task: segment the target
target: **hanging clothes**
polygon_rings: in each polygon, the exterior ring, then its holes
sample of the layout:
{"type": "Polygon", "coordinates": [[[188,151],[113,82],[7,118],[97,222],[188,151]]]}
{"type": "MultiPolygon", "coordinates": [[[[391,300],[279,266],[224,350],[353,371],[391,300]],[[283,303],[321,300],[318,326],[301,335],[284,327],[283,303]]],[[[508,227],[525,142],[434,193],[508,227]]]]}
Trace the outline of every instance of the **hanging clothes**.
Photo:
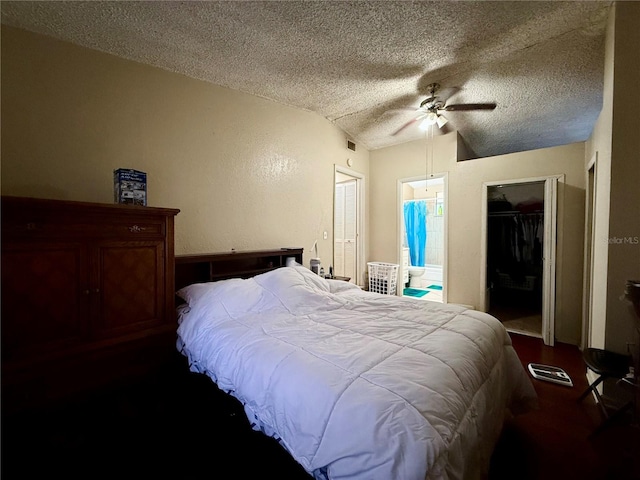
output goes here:
{"type": "Polygon", "coordinates": [[[543,230],[543,215],[539,214],[522,214],[518,216],[521,225],[523,242],[522,249],[522,260],[530,264],[538,264],[541,260],[541,252],[539,251],[541,247],[539,239],[541,236],[538,232],[543,230]]]}
{"type": "Polygon", "coordinates": [[[525,275],[529,275],[536,269],[531,269],[542,264],[542,244],[544,215],[539,213],[490,214],[489,218],[488,247],[488,261],[491,270],[507,273],[516,281],[522,281],[525,275]]]}
{"type": "Polygon", "coordinates": [[[405,225],[405,242],[409,249],[410,259],[411,266],[425,266],[425,256],[427,237],[427,225],[426,221],[427,213],[427,204],[426,200],[412,200],[410,201],[405,201],[403,208],[405,225]]]}

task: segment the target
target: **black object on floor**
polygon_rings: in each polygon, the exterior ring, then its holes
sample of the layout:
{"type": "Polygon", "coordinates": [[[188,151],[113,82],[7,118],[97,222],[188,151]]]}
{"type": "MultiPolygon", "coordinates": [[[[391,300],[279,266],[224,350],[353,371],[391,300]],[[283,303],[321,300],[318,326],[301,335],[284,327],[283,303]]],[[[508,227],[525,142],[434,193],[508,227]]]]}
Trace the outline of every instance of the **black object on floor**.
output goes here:
{"type": "Polygon", "coordinates": [[[598,378],[588,386],[586,390],[581,394],[577,401],[580,402],[591,392],[595,395],[605,420],[594,433],[597,433],[607,426],[610,421],[616,418],[633,406],[633,402],[628,402],[621,406],[615,407],[610,411],[603,397],[597,387],[607,379],[611,378],[619,380],[625,377],[629,372],[629,368],[631,364],[631,360],[630,356],[595,348],[586,348],[583,352],[583,359],[587,367],[592,371],[598,375],[598,378]]]}
{"type": "Polygon", "coordinates": [[[619,379],[624,377],[629,371],[630,359],[628,356],[600,349],[592,348],[586,348],[583,352],[583,359],[587,367],[595,373],[598,374],[598,378],[591,384],[587,388],[578,399],[578,402],[585,398],[589,392],[593,392],[600,401],[600,395],[596,387],[600,385],[606,378],[612,378],[619,379]]]}

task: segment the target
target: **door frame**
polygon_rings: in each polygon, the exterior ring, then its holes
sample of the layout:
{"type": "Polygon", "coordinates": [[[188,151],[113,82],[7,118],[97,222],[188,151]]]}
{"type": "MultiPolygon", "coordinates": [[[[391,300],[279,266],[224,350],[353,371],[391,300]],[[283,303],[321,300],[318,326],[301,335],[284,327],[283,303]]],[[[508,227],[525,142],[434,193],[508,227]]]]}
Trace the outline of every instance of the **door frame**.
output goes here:
{"type": "MultiPolygon", "coordinates": [[[[397,233],[396,237],[397,249],[397,262],[400,266],[400,270],[398,273],[398,278],[402,278],[403,273],[402,269],[404,221],[403,194],[403,184],[419,181],[425,181],[429,179],[439,178],[443,178],[444,207],[443,244],[442,303],[447,303],[448,287],[448,220],[449,216],[448,179],[448,172],[441,173],[417,176],[398,179],[397,186],[397,233]]],[[[402,296],[402,289],[397,288],[397,294],[402,296]]]]}
{"type": "Polygon", "coordinates": [[[557,252],[557,212],[561,207],[558,194],[558,183],[564,184],[564,174],[539,177],[515,179],[497,181],[483,182],[482,193],[482,216],[480,253],[481,257],[480,284],[480,307],[482,311],[487,311],[486,287],[488,217],[488,190],[489,186],[544,182],[544,229],[543,254],[542,325],[541,335],[545,344],[553,347],[555,340],[555,323],[557,252]]]}
{"type": "Polygon", "coordinates": [[[334,165],[333,199],[332,260],[335,266],[335,239],[336,201],[336,186],[338,174],[346,175],[352,177],[356,182],[356,243],[355,247],[356,265],[356,277],[353,282],[359,286],[364,286],[364,278],[365,266],[364,262],[365,256],[364,215],[365,209],[365,178],[364,174],[336,164],[334,165]]]}
{"type": "Polygon", "coordinates": [[[598,165],[596,152],[590,160],[586,167],[585,174],[586,195],[585,196],[585,224],[583,276],[583,300],[582,331],[580,345],[581,350],[592,346],[593,282],[594,267],[593,262],[593,247],[595,240],[595,212],[597,189],[597,177],[598,165]]]}

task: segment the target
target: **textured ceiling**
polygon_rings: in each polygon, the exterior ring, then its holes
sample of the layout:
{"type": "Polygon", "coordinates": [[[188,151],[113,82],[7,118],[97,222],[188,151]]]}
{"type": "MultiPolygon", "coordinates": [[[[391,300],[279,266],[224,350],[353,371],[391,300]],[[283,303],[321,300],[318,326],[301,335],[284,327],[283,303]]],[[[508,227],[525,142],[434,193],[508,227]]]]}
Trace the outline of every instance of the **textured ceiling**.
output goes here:
{"type": "Polygon", "coordinates": [[[605,22],[611,2],[573,1],[527,1],[505,2],[475,1],[356,1],[235,1],[59,2],[1,1],[2,23],[22,28],[321,114],[346,132],[357,145],[375,149],[425,137],[415,123],[394,136],[394,132],[414,117],[412,112],[426,96],[426,86],[434,81],[442,84],[441,98],[449,104],[496,102],[494,111],[446,112],[447,128],[457,129],[477,156],[484,157],[587,140],[602,106],[605,22]]]}

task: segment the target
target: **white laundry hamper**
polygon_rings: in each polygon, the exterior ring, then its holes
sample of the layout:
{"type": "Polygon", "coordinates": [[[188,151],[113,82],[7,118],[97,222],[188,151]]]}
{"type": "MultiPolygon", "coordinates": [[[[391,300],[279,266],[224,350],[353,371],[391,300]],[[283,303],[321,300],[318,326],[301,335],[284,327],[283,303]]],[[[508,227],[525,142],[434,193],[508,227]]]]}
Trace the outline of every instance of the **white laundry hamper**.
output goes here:
{"type": "Polygon", "coordinates": [[[368,262],[369,291],[372,292],[388,295],[396,295],[397,280],[399,265],[395,264],[380,262],[368,262]]]}

